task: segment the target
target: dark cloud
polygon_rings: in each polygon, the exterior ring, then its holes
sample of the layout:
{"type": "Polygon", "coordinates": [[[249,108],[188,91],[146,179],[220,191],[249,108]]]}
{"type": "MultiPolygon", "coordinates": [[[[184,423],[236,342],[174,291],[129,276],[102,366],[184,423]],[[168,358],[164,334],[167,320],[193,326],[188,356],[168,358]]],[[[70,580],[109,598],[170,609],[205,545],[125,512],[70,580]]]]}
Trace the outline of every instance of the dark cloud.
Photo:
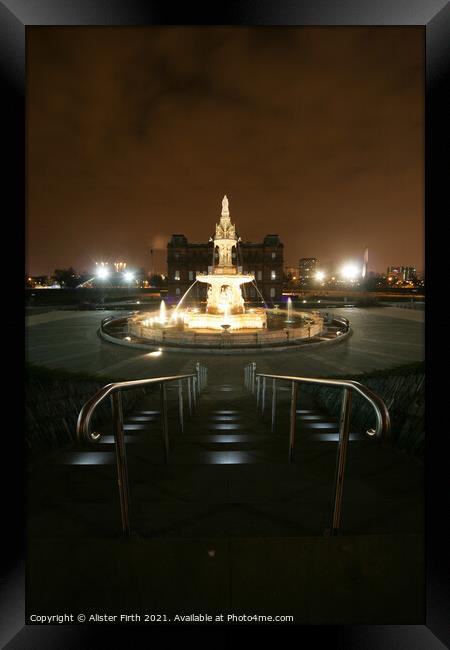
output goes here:
{"type": "MultiPolygon", "coordinates": [[[[222,195],[228,193],[232,215],[244,240],[260,240],[267,232],[278,232],[285,243],[286,263],[294,264],[303,255],[335,260],[359,255],[368,243],[372,265],[381,270],[389,264],[411,264],[423,268],[423,73],[423,30],[419,28],[324,28],[154,27],[150,28],[31,28],[28,33],[28,260],[30,273],[42,273],[70,263],[81,270],[103,257],[126,257],[130,263],[150,267],[149,250],[176,232],[184,232],[191,241],[206,241],[219,214],[222,195]]],[[[156,262],[164,269],[165,255],[161,252],[156,262]]]]}

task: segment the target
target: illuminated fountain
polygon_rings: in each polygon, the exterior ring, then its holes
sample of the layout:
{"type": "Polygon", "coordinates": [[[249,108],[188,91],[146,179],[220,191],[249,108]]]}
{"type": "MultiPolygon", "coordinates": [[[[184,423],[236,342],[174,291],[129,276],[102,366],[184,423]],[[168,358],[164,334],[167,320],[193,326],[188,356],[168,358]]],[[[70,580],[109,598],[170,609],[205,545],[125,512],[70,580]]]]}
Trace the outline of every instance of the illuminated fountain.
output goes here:
{"type": "Polygon", "coordinates": [[[214,240],[214,253],[218,252],[218,262],[212,268],[212,273],[198,274],[196,279],[199,283],[208,283],[206,313],[199,313],[187,310],[183,323],[190,329],[224,330],[259,329],[266,327],[267,319],[265,309],[257,308],[246,311],[241,285],[254,281],[254,275],[239,273],[237,265],[233,263],[233,251],[236,252],[238,240],[235,230],[235,226],[231,223],[228,206],[228,200],[225,195],[222,202],[222,209],[220,223],[216,225],[214,240]]]}
{"type": "Polygon", "coordinates": [[[195,280],[184,294],[173,311],[169,314],[163,299],[158,310],[148,313],[139,313],[127,318],[126,341],[132,343],[183,348],[199,347],[219,349],[224,348],[255,348],[295,344],[303,339],[319,336],[323,330],[323,318],[318,314],[294,310],[290,297],[287,302],[287,310],[271,309],[264,303],[265,307],[253,307],[246,305],[242,291],[245,284],[253,283],[263,302],[253,274],[241,272],[237,264],[239,239],[236,234],[235,226],[230,219],[228,198],[224,195],[220,220],[216,225],[213,240],[213,264],[206,273],[198,273],[195,280]],[[197,282],[207,285],[206,307],[199,304],[188,306],[187,300],[197,282]]]}

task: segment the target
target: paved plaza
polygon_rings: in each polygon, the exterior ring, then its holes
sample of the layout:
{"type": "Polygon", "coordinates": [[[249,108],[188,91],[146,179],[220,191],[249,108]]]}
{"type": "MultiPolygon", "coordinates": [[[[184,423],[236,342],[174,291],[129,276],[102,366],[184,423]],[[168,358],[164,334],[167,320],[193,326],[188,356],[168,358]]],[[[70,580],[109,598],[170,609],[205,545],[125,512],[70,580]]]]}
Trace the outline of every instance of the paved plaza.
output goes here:
{"type": "Polygon", "coordinates": [[[129,348],[103,341],[98,334],[99,322],[107,316],[114,315],[112,311],[93,312],[55,311],[27,316],[27,362],[49,368],[94,374],[110,379],[131,379],[149,376],[159,376],[190,371],[194,362],[200,361],[209,366],[209,382],[231,381],[242,374],[242,367],[249,361],[256,361],[261,372],[314,376],[351,375],[422,361],[424,357],[424,312],[393,307],[373,308],[351,308],[333,309],[332,314],[346,316],[351,322],[352,334],[344,340],[335,343],[304,346],[298,349],[263,353],[258,351],[235,355],[209,354],[199,351],[190,353],[178,351],[164,351],[158,356],[141,350],[129,348]]]}

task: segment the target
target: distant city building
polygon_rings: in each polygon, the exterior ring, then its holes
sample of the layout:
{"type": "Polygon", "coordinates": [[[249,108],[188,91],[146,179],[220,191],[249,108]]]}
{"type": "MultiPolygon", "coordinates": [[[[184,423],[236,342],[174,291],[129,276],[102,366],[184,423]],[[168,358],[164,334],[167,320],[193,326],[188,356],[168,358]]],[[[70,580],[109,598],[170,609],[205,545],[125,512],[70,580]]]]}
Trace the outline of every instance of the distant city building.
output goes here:
{"type": "Polygon", "coordinates": [[[26,286],[30,288],[45,288],[53,286],[56,284],[51,277],[44,275],[40,276],[26,276],[26,286]]]}
{"type": "MultiPolygon", "coordinates": [[[[233,253],[233,260],[244,273],[252,273],[255,277],[255,283],[244,287],[245,299],[250,300],[258,300],[258,290],[267,301],[279,300],[282,294],[284,261],[283,256],[283,246],[278,235],[267,235],[262,243],[238,242],[237,253],[233,253]]],[[[213,257],[214,253],[213,242],[203,243],[190,243],[184,234],[173,234],[167,246],[167,268],[168,294],[176,298],[180,298],[194,282],[198,273],[207,273],[214,264],[213,257]]],[[[192,291],[195,297],[201,299],[206,298],[206,285],[197,283],[192,291]]]]}
{"type": "Polygon", "coordinates": [[[299,261],[299,279],[302,284],[308,284],[314,279],[317,270],[318,262],[317,258],[301,258],[299,261]]]}
{"type": "Polygon", "coordinates": [[[287,281],[298,280],[299,280],[299,267],[297,266],[286,266],[284,269],[284,274],[287,281]]]}
{"type": "Polygon", "coordinates": [[[415,282],[417,279],[417,275],[416,268],[411,266],[404,266],[406,267],[402,267],[402,276],[404,281],[406,281],[415,282]]]}
{"type": "Polygon", "coordinates": [[[127,264],[126,262],[115,262],[114,265],[116,272],[122,272],[126,270],[127,264]]]}
{"type": "Polygon", "coordinates": [[[389,266],[387,269],[387,278],[388,282],[392,283],[397,282],[417,282],[417,275],[416,268],[411,266],[389,266]]]}

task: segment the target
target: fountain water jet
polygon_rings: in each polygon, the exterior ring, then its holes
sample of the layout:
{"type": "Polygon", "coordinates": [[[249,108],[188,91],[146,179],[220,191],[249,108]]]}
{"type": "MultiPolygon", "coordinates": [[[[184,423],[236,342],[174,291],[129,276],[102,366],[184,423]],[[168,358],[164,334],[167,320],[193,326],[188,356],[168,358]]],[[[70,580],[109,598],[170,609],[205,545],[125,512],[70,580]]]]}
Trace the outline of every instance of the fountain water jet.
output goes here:
{"type": "Polygon", "coordinates": [[[264,306],[267,311],[269,308],[265,300],[263,295],[259,289],[257,285],[255,280],[253,280],[252,283],[261,300],[261,302],[264,306]]]}
{"type": "Polygon", "coordinates": [[[176,306],[171,316],[170,320],[173,321],[175,320],[177,314],[179,309],[187,296],[197,282],[197,278],[187,290],[184,294],[179,302],[176,306]]]}
{"type": "Polygon", "coordinates": [[[159,314],[159,323],[162,325],[164,325],[166,321],[166,306],[164,300],[161,300],[159,314]]]}
{"type": "Polygon", "coordinates": [[[291,323],[293,322],[292,317],[292,300],[289,296],[288,298],[287,303],[287,318],[285,322],[287,323],[291,323]]]}

